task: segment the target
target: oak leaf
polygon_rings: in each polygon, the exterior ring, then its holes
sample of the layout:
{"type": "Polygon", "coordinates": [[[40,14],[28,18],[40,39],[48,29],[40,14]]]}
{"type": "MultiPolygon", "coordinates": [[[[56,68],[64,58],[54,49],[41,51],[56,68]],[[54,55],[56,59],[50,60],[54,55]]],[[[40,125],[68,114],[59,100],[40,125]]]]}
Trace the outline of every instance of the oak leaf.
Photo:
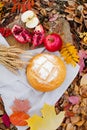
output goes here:
{"type": "Polygon", "coordinates": [[[64,111],[59,113],[58,116],[55,111],[55,107],[53,106],[49,106],[51,105],[44,104],[44,105],[41,111],[42,115],[42,117],[38,116],[39,115],[34,115],[27,120],[28,125],[30,128],[30,130],[56,130],[61,124],[65,116],[65,112],[64,111]]]}
{"type": "Polygon", "coordinates": [[[28,100],[26,98],[25,100],[15,99],[14,102],[13,106],[11,106],[12,111],[15,112],[21,111],[22,112],[26,112],[30,109],[30,105],[28,100]]]}

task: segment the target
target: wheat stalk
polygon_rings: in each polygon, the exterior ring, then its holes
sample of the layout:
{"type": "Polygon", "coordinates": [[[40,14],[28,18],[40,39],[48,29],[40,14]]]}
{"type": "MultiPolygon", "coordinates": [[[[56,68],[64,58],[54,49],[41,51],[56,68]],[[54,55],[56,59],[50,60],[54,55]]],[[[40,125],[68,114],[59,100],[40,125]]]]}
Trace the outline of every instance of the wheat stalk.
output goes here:
{"type": "Polygon", "coordinates": [[[24,68],[24,66],[28,64],[30,62],[26,62],[21,59],[21,54],[24,54],[22,56],[24,57],[22,58],[26,58],[30,59],[33,55],[34,54],[27,52],[26,54],[26,51],[21,49],[14,46],[9,46],[9,47],[2,45],[0,45],[0,63],[6,67],[6,68],[15,73],[17,73],[17,70],[24,68]]]}

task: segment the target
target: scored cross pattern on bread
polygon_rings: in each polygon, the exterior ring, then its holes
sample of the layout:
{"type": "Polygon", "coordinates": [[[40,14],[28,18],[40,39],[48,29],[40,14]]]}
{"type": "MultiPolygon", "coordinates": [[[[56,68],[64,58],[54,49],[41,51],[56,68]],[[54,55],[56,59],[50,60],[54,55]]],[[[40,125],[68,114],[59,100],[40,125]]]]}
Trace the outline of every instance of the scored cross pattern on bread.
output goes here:
{"type": "Polygon", "coordinates": [[[66,68],[63,61],[58,57],[58,56],[46,53],[41,53],[43,54],[38,54],[31,59],[29,64],[27,68],[27,77],[28,81],[32,87],[38,90],[43,92],[48,91],[49,91],[53,90],[61,85],[65,78],[66,74],[66,68]]]}

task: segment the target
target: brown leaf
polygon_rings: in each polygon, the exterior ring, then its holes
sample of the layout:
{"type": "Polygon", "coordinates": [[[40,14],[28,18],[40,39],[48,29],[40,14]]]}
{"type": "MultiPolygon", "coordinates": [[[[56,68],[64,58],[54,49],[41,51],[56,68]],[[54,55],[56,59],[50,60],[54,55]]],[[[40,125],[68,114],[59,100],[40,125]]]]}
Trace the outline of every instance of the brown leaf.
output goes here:
{"type": "Polygon", "coordinates": [[[75,16],[74,21],[80,24],[82,24],[83,18],[81,17],[82,18],[76,17],[75,16]]]}
{"type": "Polygon", "coordinates": [[[80,84],[81,86],[86,85],[87,85],[87,74],[83,75],[83,77],[81,79],[80,84]]]}
{"type": "Polygon", "coordinates": [[[86,27],[87,29],[87,20],[85,18],[84,21],[86,27]]]}
{"type": "Polygon", "coordinates": [[[79,127],[83,125],[85,121],[86,120],[82,120],[78,122],[74,125],[80,126],[79,127]]]}

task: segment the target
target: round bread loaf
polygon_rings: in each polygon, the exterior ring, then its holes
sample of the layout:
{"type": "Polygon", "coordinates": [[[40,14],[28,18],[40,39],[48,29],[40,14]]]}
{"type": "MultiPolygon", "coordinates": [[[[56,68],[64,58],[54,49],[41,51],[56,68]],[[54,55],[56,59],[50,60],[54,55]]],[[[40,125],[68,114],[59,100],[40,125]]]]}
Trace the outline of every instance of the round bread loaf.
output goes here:
{"type": "Polygon", "coordinates": [[[27,75],[27,79],[30,85],[37,90],[44,92],[50,91],[55,89],[59,87],[63,82],[66,76],[66,68],[64,63],[58,56],[51,54],[45,53],[41,53],[43,54],[38,54],[33,57],[29,62],[29,64],[28,64],[26,73],[27,75]]]}

